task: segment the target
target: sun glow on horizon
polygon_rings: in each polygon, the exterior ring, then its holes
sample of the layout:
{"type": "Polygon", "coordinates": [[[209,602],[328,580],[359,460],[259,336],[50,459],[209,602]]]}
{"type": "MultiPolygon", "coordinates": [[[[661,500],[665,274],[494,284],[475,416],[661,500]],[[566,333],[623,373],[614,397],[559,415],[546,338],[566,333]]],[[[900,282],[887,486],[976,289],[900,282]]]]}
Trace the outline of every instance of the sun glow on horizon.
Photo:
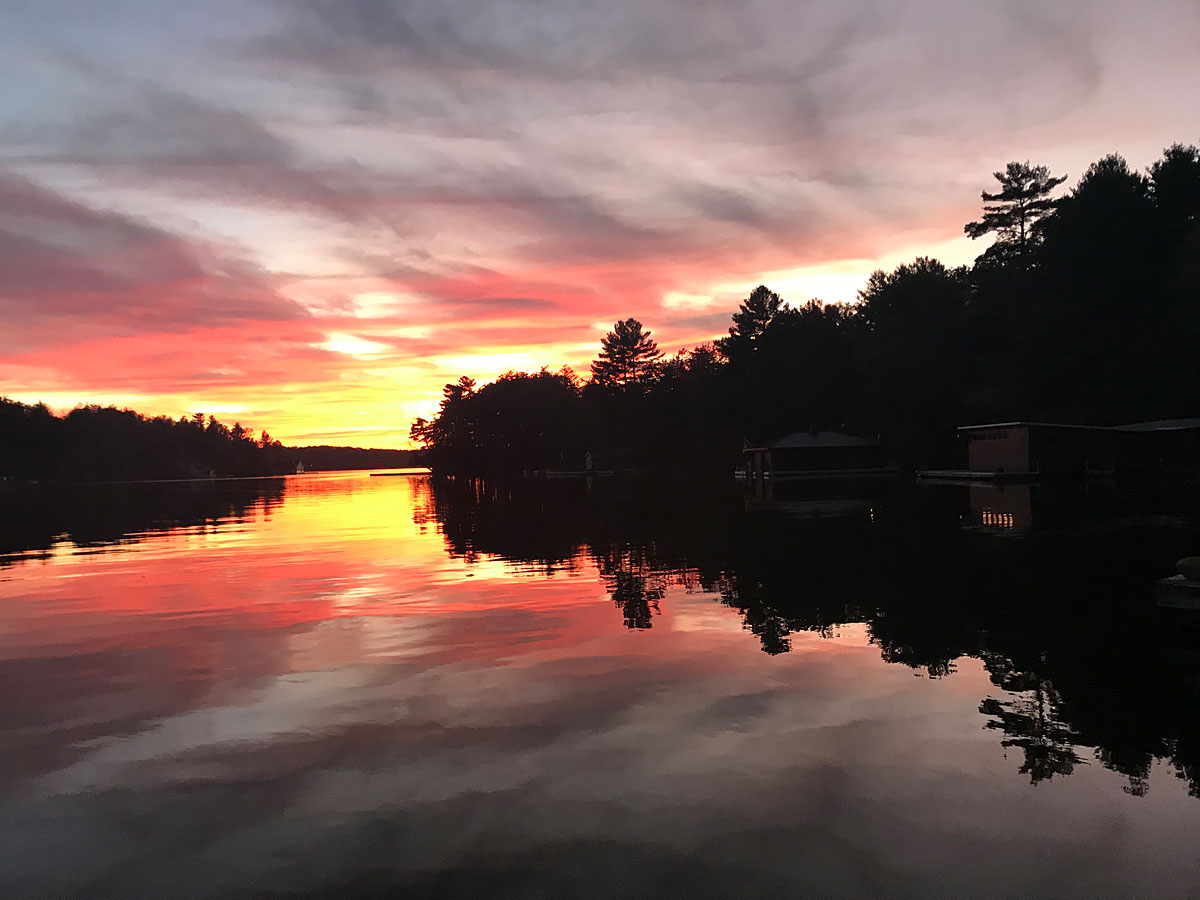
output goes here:
{"type": "MultiPolygon", "coordinates": [[[[234,360],[209,370],[208,381],[181,383],[177,389],[157,393],[90,390],[15,391],[10,396],[24,403],[44,402],[60,413],[86,403],[130,408],[147,415],[189,415],[197,411],[267,431],[287,444],[330,443],[411,449],[408,430],[413,419],[436,416],[443,385],[468,375],[481,386],[510,371],[531,372],[569,367],[584,379],[600,347],[600,337],[612,328],[614,319],[577,320],[571,327],[556,326],[553,340],[538,341],[537,322],[502,309],[478,322],[463,321],[453,328],[403,320],[384,311],[398,296],[387,291],[354,294],[357,307],[342,316],[347,329],[319,332],[308,346],[331,356],[300,369],[270,365],[256,374],[252,365],[234,360]],[[525,331],[534,339],[517,344],[481,343],[463,353],[473,333],[490,331],[501,337],[525,331]]],[[[764,283],[795,307],[814,296],[827,302],[853,302],[871,271],[911,260],[918,252],[907,249],[875,259],[847,259],[798,268],[771,270],[743,282],[717,281],[702,289],[689,279],[662,293],[659,313],[638,315],[667,354],[724,336],[732,314],[757,283],[764,283]]],[[[952,265],[980,249],[967,239],[955,238],[927,250],[952,265]]],[[[322,286],[335,297],[336,281],[322,286]]]]}
{"type": "MultiPolygon", "coordinates": [[[[876,270],[890,271],[900,265],[912,262],[917,256],[928,256],[939,260],[948,267],[970,264],[988,245],[965,236],[958,236],[951,239],[922,246],[907,246],[872,259],[860,258],[847,258],[819,264],[769,272],[764,275],[762,281],[792,306],[801,306],[813,298],[826,303],[848,304],[857,302],[859,291],[864,288],[869,277],[876,270]]],[[[726,293],[726,286],[722,284],[717,292],[726,293]]]]}

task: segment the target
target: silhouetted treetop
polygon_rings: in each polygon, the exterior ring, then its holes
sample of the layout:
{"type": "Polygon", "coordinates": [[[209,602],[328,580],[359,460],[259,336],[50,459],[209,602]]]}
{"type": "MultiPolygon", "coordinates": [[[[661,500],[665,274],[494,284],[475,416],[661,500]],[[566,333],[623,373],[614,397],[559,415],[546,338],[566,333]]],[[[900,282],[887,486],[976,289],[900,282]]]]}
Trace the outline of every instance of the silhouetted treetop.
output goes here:
{"type": "Polygon", "coordinates": [[[1150,170],[1150,189],[1151,195],[1163,219],[1166,240],[1172,244],[1179,241],[1200,222],[1200,150],[1195,146],[1176,143],[1165,150],[1162,159],[1154,163],[1150,170]]]}
{"type": "Polygon", "coordinates": [[[918,256],[912,263],[900,265],[890,273],[878,270],[870,275],[866,285],[858,294],[857,313],[868,327],[926,328],[931,323],[946,323],[947,317],[965,304],[968,281],[965,267],[949,269],[937,259],[918,256]]]}
{"type": "Polygon", "coordinates": [[[1038,238],[1037,223],[1055,208],[1055,201],[1049,196],[1053,189],[1063,182],[1066,176],[1051,176],[1048,167],[1032,165],[1027,162],[1009,162],[1004,171],[992,173],[1002,188],[996,193],[982,192],[981,197],[985,204],[982,219],[964,225],[964,232],[974,239],[993,232],[997,233],[997,243],[1010,249],[1018,257],[1027,259],[1027,252],[1038,238]]]}
{"type": "Polygon", "coordinates": [[[738,311],[733,314],[733,324],[730,328],[727,337],[718,341],[717,346],[726,357],[732,361],[737,361],[755,350],[761,338],[770,326],[785,309],[781,297],[764,285],[760,285],[753,290],[748,298],[740,304],[738,311]]]}
{"type": "Polygon", "coordinates": [[[621,387],[647,379],[654,374],[663,355],[651,337],[651,332],[643,330],[642,323],[632,317],[614,323],[614,329],[606,334],[602,340],[602,349],[597,359],[591,365],[592,379],[597,385],[621,387]]]}

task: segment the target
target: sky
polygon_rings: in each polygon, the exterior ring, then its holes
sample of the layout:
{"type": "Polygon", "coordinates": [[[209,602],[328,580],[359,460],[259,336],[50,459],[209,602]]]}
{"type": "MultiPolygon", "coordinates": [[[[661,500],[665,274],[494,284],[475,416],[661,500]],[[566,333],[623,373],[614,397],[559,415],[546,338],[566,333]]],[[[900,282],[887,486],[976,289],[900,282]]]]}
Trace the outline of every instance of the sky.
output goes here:
{"type": "Polygon", "coordinates": [[[404,447],[412,418],[434,412],[443,384],[468,374],[482,383],[505,371],[570,365],[583,375],[615,320],[636,316],[669,353],[724,334],[738,303],[764,282],[793,303],[851,301],[871,271],[932,254],[948,264],[968,263],[987,246],[962,236],[995,172],[1011,160],[1032,160],[1075,182],[1093,160],[1114,151],[1144,169],[1171,143],[1200,141],[1200,6],[1193,0],[994,0],[744,0],[491,0],[178,0],[5,0],[0,6],[0,395],[64,410],[80,403],[117,404],[151,414],[211,413],[292,442],[404,447]]]}

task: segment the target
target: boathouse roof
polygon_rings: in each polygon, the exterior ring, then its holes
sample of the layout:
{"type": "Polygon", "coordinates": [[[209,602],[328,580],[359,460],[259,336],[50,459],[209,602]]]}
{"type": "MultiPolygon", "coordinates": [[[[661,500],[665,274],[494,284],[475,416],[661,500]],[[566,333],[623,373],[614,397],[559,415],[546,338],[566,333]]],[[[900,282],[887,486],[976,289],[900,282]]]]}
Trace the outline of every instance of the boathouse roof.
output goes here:
{"type": "Polygon", "coordinates": [[[747,447],[746,450],[779,449],[841,448],[878,445],[877,441],[850,435],[826,431],[803,431],[786,435],[766,444],[756,447],[747,447]]]}
{"type": "Polygon", "coordinates": [[[1101,431],[1109,431],[1113,429],[1108,426],[1085,425],[1073,424],[1024,421],[1013,421],[1007,422],[958,426],[958,432],[965,432],[1012,428],[1035,428],[1058,429],[1071,429],[1101,431]]]}
{"type": "Polygon", "coordinates": [[[1022,421],[958,426],[958,432],[982,431],[1009,428],[1072,429],[1098,431],[1147,432],[1200,430],[1200,417],[1154,421],[1112,426],[1088,425],[1022,421]]]}
{"type": "Polygon", "coordinates": [[[1200,418],[1181,418],[1177,419],[1163,420],[1115,426],[1116,430],[1134,432],[1150,432],[1196,430],[1200,430],[1200,418]]]}

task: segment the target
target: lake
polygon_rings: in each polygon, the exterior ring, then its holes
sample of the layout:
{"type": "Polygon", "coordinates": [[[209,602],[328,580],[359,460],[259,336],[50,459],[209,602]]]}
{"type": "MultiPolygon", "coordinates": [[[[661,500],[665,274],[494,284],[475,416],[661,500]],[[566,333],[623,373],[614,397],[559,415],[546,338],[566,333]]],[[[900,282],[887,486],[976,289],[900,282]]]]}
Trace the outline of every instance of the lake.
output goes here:
{"type": "Polygon", "coordinates": [[[25,897],[1161,897],[1200,897],[1200,613],[1157,606],[1155,582],[1200,548],[1196,483],[1074,488],[927,486],[905,480],[825,490],[799,486],[770,497],[744,497],[735,485],[663,485],[616,479],[489,484],[410,473],[378,478],[356,471],[257,481],[8,489],[0,508],[0,897],[25,897]]]}

